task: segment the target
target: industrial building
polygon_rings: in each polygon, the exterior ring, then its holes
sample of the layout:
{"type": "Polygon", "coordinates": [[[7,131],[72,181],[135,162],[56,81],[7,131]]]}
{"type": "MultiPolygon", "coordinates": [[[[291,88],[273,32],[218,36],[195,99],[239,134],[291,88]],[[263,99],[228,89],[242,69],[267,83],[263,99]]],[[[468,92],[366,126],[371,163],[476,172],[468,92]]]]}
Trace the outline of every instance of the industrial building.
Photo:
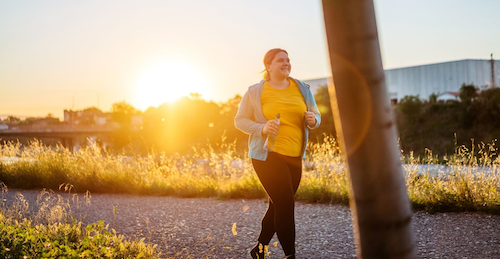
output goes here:
{"type": "MultiPolygon", "coordinates": [[[[385,77],[390,98],[394,103],[406,96],[410,95],[419,96],[422,100],[427,100],[432,93],[436,94],[440,98],[449,99],[456,98],[462,84],[473,84],[481,89],[490,87],[499,86],[500,78],[500,60],[494,60],[467,59],[462,60],[439,63],[385,70],[385,77]]],[[[330,78],[318,78],[320,79],[305,80],[311,87],[314,93],[320,85],[328,85],[330,78]]]]}

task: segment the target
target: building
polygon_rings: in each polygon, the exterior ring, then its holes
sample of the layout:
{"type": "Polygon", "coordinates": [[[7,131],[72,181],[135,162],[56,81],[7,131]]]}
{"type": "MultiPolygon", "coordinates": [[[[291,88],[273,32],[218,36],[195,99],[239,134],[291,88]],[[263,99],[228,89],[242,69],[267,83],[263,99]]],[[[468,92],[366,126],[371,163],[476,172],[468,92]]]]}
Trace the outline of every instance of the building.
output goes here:
{"type": "MultiPolygon", "coordinates": [[[[389,96],[392,101],[396,102],[402,98],[409,95],[419,96],[422,100],[427,100],[431,94],[435,94],[439,96],[458,92],[463,84],[473,84],[478,87],[485,88],[499,86],[500,78],[500,60],[489,60],[468,59],[462,60],[431,64],[385,70],[385,77],[389,96]]],[[[320,79],[305,80],[311,87],[314,93],[320,85],[328,85],[328,81],[332,78],[318,78],[320,79]]]]}
{"type": "Polygon", "coordinates": [[[9,128],[9,127],[5,122],[0,119],[0,130],[5,130],[9,128]]]}
{"type": "Polygon", "coordinates": [[[112,120],[111,113],[105,113],[95,107],[91,107],[83,110],[79,110],[75,111],[71,110],[64,110],[64,122],[70,125],[96,125],[101,126],[111,122],[112,120]]]}

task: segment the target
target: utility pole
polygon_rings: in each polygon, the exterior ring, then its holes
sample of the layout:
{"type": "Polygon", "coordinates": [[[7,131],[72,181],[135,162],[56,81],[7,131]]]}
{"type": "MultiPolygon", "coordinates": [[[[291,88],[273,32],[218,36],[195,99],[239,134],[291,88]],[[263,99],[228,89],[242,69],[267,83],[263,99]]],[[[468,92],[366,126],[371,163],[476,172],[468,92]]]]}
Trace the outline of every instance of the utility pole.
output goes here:
{"type": "Polygon", "coordinates": [[[495,87],[495,72],[494,68],[495,60],[493,58],[493,53],[491,53],[491,57],[490,61],[491,65],[491,86],[492,88],[495,87]]]}
{"type": "Polygon", "coordinates": [[[406,189],[397,141],[396,124],[394,120],[386,86],[379,45],[373,0],[322,0],[326,31],[332,71],[333,83],[328,88],[337,131],[339,135],[342,150],[348,165],[352,190],[350,200],[357,255],[358,258],[414,258],[416,254],[415,244],[411,223],[412,213],[406,189]]]}

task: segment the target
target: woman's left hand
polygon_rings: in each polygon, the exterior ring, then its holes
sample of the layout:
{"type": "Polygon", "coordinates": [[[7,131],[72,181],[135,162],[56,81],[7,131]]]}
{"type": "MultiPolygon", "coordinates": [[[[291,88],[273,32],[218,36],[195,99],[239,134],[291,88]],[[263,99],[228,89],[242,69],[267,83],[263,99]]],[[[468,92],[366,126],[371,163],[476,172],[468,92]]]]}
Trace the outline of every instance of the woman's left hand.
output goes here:
{"type": "Polygon", "coordinates": [[[314,126],[316,124],[316,120],[315,115],[314,113],[309,111],[305,111],[305,117],[306,121],[309,126],[314,126]]]}

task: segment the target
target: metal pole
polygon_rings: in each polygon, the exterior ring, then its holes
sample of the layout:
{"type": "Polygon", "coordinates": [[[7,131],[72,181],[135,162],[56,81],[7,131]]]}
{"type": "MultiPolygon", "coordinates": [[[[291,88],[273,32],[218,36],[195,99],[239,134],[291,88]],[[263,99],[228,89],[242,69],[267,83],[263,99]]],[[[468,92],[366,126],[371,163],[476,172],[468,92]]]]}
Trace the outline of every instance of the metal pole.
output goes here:
{"type": "Polygon", "coordinates": [[[387,92],[379,45],[373,0],[323,0],[323,9],[334,84],[328,87],[337,131],[340,138],[341,147],[349,167],[352,192],[350,200],[357,253],[358,258],[414,258],[416,253],[411,223],[412,214],[401,164],[394,118],[387,92]]]}
{"type": "Polygon", "coordinates": [[[491,60],[490,58],[491,66],[491,86],[492,88],[495,87],[495,75],[494,68],[495,60],[493,58],[493,53],[491,53],[491,60]]]}

